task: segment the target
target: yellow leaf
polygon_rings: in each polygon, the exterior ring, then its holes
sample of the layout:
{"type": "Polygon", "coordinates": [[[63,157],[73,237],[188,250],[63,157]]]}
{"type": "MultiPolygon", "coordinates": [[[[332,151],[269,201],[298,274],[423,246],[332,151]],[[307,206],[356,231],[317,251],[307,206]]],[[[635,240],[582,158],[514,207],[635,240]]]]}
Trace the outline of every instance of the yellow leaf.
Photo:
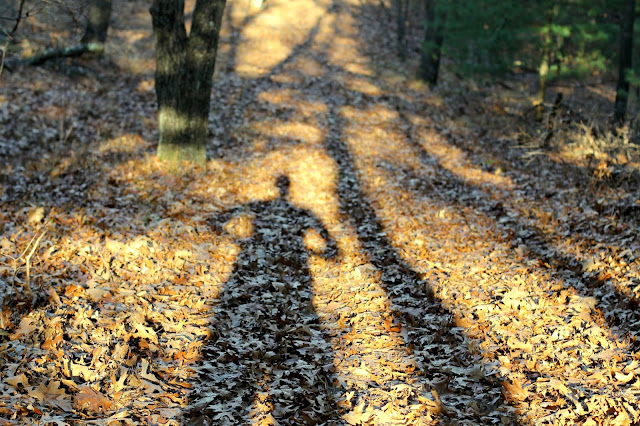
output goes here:
{"type": "Polygon", "coordinates": [[[149,367],[149,364],[147,360],[143,358],[141,361],[140,377],[147,380],[152,381],[150,382],[160,383],[160,380],[152,373],[148,371],[149,367]]]}
{"type": "Polygon", "coordinates": [[[30,384],[27,378],[23,372],[22,374],[5,379],[5,382],[10,385],[14,387],[18,387],[19,383],[26,387],[30,384]]]}
{"type": "Polygon", "coordinates": [[[564,383],[557,379],[554,378],[549,380],[549,386],[566,396],[567,394],[568,396],[570,392],[568,388],[566,387],[564,383]]]}
{"type": "Polygon", "coordinates": [[[93,379],[95,372],[94,370],[87,366],[81,365],[82,364],[71,363],[71,375],[77,377],[82,377],[82,379],[86,381],[90,381],[93,379]]]}
{"type": "Polygon", "coordinates": [[[366,377],[371,377],[371,372],[368,370],[364,368],[356,368],[351,371],[354,373],[354,374],[366,377]]]}
{"type": "Polygon", "coordinates": [[[35,324],[35,320],[31,318],[25,317],[21,321],[18,328],[15,332],[10,335],[10,340],[16,340],[24,336],[28,336],[35,331],[37,327],[35,324]]]}
{"type": "Polygon", "coordinates": [[[529,395],[528,390],[524,389],[522,386],[521,380],[518,378],[514,378],[511,383],[507,379],[503,383],[504,388],[503,392],[505,395],[505,397],[521,401],[525,400],[529,395]]]}
{"type": "Polygon", "coordinates": [[[347,414],[343,415],[343,420],[345,420],[348,424],[353,425],[364,425],[370,420],[372,416],[372,412],[360,412],[354,411],[347,414]]]}
{"type": "Polygon", "coordinates": [[[615,378],[620,382],[626,383],[630,381],[634,378],[634,372],[630,372],[627,374],[626,375],[621,372],[616,372],[615,374],[615,378]]]}
{"type": "Polygon", "coordinates": [[[135,338],[136,337],[142,338],[148,340],[148,341],[157,345],[158,343],[158,338],[156,333],[151,327],[147,327],[141,324],[136,324],[135,327],[137,332],[133,334],[135,338]]]}
{"type": "Polygon", "coordinates": [[[516,338],[514,337],[510,337],[507,342],[508,345],[510,349],[517,349],[522,350],[528,353],[532,352],[533,350],[533,345],[530,343],[525,343],[520,341],[516,338]]]}
{"type": "Polygon", "coordinates": [[[352,425],[356,425],[363,424],[367,423],[372,417],[372,407],[366,407],[365,401],[361,401],[358,405],[354,407],[353,411],[344,415],[343,414],[343,419],[348,423],[352,425]]]}
{"type": "Polygon", "coordinates": [[[624,409],[622,409],[619,413],[617,417],[613,420],[611,424],[617,426],[627,426],[631,425],[631,420],[628,415],[624,409]]]}
{"type": "Polygon", "coordinates": [[[43,402],[47,403],[53,407],[59,408],[65,411],[72,411],[72,407],[65,390],[59,388],[61,382],[57,381],[52,381],[46,386],[42,383],[38,388],[28,391],[29,395],[43,402]]]}
{"type": "Polygon", "coordinates": [[[270,414],[267,414],[261,423],[265,425],[266,426],[279,426],[279,424],[273,416],[269,413],[270,414]]]}

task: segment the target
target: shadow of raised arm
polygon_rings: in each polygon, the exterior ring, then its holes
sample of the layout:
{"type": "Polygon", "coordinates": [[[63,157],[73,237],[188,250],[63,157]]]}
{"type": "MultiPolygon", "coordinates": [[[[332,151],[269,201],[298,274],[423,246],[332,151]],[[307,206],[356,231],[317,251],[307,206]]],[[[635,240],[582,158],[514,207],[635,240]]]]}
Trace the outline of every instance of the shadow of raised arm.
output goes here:
{"type": "Polygon", "coordinates": [[[336,257],[339,253],[336,241],[333,239],[328,231],[321,222],[312,214],[308,213],[305,218],[307,222],[307,229],[311,230],[312,229],[316,231],[321,236],[325,243],[323,249],[318,249],[310,248],[309,251],[313,254],[318,256],[326,260],[329,260],[336,257]]]}
{"type": "Polygon", "coordinates": [[[221,212],[207,219],[207,222],[211,228],[215,231],[219,233],[228,233],[224,228],[226,223],[238,216],[245,213],[250,213],[252,210],[251,205],[252,203],[248,204],[235,206],[230,209],[221,212]]]}

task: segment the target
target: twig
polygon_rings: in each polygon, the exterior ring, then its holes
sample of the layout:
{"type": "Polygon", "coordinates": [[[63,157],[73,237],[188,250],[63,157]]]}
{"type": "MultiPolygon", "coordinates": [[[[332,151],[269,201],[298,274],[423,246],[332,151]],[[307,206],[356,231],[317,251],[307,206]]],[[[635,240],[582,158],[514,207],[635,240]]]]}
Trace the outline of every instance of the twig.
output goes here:
{"type": "MultiPolygon", "coordinates": [[[[47,232],[46,226],[51,222],[52,218],[51,216],[44,225],[44,229],[39,236],[34,235],[27,245],[22,253],[18,257],[14,258],[10,256],[9,257],[15,262],[22,258],[31,246],[31,250],[25,258],[26,272],[26,290],[29,295],[33,295],[30,288],[30,260],[39,244],[41,240],[47,232]]],[[[14,270],[15,272],[15,265],[14,270]]]]}
{"type": "Polygon", "coordinates": [[[24,6],[25,0],[21,0],[19,6],[18,15],[16,18],[14,26],[10,32],[9,36],[13,35],[17,30],[22,17],[23,8],[24,6]]]}
{"type": "Polygon", "coordinates": [[[15,23],[11,31],[7,35],[6,41],[2,49],[2,54],[0,60],[0,73],[1,75],[4,68],[5,62],[6,52],[9,46],[9,44],[14,34],[17,30],[20,22],[22,18],[22,14],[25,0],[20,0],[18,15],[15,20],[15,23]]]}
{"type": "Polygon", "coordinates": [[[36,235],[35,234],[27,245],[22,253],[18,257],[14,258],[11,256],[9,256],[14,262],[22,258],[29,248],[36,237],[36,235]]]}
{"type": "MultiPolygon", "coordinates": [[[[47,231],[46,226],[45,228],[35,242],[29,254],[25,259],[26,267],[26,286],[28,294],[31,295],[30,282],[30,260],[35,251],[38,246],[41,239],[43,238],[47,231]]],[[[50,221],[50,219],[47,223],[47,225],[50,221]]]]}

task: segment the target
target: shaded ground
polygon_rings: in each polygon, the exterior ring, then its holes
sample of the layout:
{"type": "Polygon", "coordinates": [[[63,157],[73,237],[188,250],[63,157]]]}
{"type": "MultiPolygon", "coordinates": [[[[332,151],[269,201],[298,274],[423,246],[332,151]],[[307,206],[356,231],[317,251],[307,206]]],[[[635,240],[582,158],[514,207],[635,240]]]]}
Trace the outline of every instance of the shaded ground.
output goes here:
{"type": "Polygon", "coordinates": [[[638,422],[638,291],[637,184],[611,176],[619,164],[590,153],[605,166],[555,152],[532,156],[521,144],[538,138],[514,111],[526,110],[527,95],[514,91],[479,88],[446,75],[441,88],[429,92],[395,61],[379,2],[269,0],[261,9],[241,0],[229,3],[212,103],[208,167],[169,173],[153,158],[155,129],[150,20],[144,6],[120,1],[105,60],[62,62],[1,76],[0,179],[0,295],[0,424],[80,424],[107,419],[115,424],[378,424],[629,424],[638,422]]]}

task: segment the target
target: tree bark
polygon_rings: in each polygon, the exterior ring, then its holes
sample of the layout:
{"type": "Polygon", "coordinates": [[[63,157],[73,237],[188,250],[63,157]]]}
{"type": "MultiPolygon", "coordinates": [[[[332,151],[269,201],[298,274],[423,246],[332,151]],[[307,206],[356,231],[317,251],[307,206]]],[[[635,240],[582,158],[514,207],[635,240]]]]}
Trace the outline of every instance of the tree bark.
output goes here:
{"type": "Polygon", "coordinates": [[[112,7],[112,0],[91,0],[89,4],[87,16],[87,21],[84,34],[80,44],[86,45],[95,44],[94,48],[90,51],[98,55],[102,55],[104,51],[104,46],[106,39],[112,7]]]}
{"type": "Polygon", "coordinates": [[[538,71],[538,92],[534,102],[535,108],[535,121],[542,121],[544,110],[544,103],[550,64],[550,58],[553,38],[552,35],[552,30],[554,22],[558,13],[558,7],[557,5],[546,10],[546,24],[543,28],[542,39],[542,46],[541,59],[538,71]]]}
{"type": "Polygon", "coordinates": [[[406,60],[406,22],[408,14],[408,0],[395,0],[396,15],[397,35],[398,55],[401,60],[404,61],[406,60]]]}
{"type": "Polygon", "coordinates": [[[428,83],[430,87],[434,87],[437,83],[438,78],[442,47],[444,39],[443,21],[438,19],[436,8],[437,7],[436,0],[426,0],[426,24],[424,42],[421,51],[421,58],[419,70],[421,78],[428,83]]]}
{"type": "Polygon", "coordinates": [[[630,84],[627,75],[632,65],[633,31],[635,15],[635,0],[626,0],[621,26],[620,58],[619,67],[619,75],[616,92],[616,97],[614,111],[614,122],[621,125],[624,121],[626,113],[630,84]]]}
{"type": "Polygon", "coordinates": [[[14,25],[10,31],[6,34],[6,38],[5,42],[1,48],[0,63],[0,75],[2,72],[5,67],[5,63],[6,53],[13,36],[16,32],[23,16],[23,12],[25,0],[20,0],[18,7],[17,15],[15,19],[14,25]]]}
{"type": "Polygon", "coordinates": [[[184,22],[184,0],[154,0],[150,10],[153,24],[156,50],[156,64],[155,83],[158,106],[159,139],[158,154],[160,158],[171,162],[188,161],[203,164],[206,160],[206,139],[211,90],[221,23],[226,0],[197,0],[193,15],[193,19],[190,35],[187,34],[184,22]]]}
{"type": "Polygon", "coordinates": [[[547,41],[547,35],[545,35],[540,64],[538,70],[538,92],[536,98],[536,103],[540,105],[544,104],[547,83],[548,79],[549,69],[550,44],[547,41]]]}

